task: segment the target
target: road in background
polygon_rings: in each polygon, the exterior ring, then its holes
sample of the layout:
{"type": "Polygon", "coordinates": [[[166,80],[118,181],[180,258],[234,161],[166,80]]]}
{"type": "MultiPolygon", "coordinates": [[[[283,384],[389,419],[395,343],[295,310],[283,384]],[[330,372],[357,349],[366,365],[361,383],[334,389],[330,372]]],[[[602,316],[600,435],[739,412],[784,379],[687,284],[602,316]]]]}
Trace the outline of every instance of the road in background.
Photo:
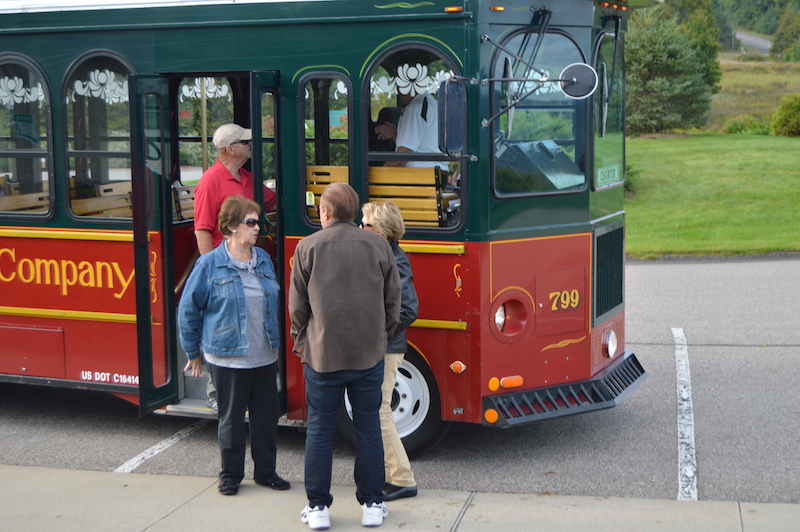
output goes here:
{"type": "MultiPolygon", "coordinates": [[[[626,285],[627,347],[635,352],[651,376],[617,408],[504,430],[455,423],[441,444],[411,463],[422,488],[507,493],[532,493],[676,500],[686,480],[695,483],[694,496],[699,500],[787,503],[800,503],[800,467],[796,458],[800,439],[800,345],[800,255],[781,260],[667,261],[628,263],[626,285]],[[691,403],[680,397],[679,378],[689,384],[691,403]],[[679,412],[686,412],[686,403],[691,405],[692,425],[682,424],[679,412]],[[685,345],[678,345],[676,329],[684,335],[685,345]]],[[[219,460],[214,421],[179,439],[196,420],[152,415],[139,419],[136,408],[108,394],[0,384],[0,464],[114,471],[155,446],[162,450],[131,470],[135,473],[217,477],[219,460]]],[[[279,429],[278,472],[292,482],[303,482],[304,435],[297,429],[279,429]]],[[[352,487],[353,455],[337,446],[334,461],[334,484],[352,487]]]]}
{"type": "Polygon", "coordinates": [[[740,31],[736,31],[735,36],[743,45],[751,47],[760,53],[764,54],[768,53],[772,43],[769,39],[759,36],[740,31]]]}

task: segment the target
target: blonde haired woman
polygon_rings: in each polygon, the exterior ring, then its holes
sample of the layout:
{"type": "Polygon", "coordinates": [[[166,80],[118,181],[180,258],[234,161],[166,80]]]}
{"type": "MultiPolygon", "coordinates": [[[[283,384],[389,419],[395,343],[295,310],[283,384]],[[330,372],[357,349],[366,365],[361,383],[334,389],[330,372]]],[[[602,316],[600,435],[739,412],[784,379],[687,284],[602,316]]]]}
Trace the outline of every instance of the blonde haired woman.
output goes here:
{"type": "Polygon", "coordinates": [[[418,299],[413,283],[413,275],[410,263],[405,253],[399,246],[398,240],[405,234],[405,228],[401,213],[396,205],[391,202],[366,203],[362,207],[362,228],[383,235],[390,243],[401,280],[401,308],[400,321],[393,336],[388,341],[385,358],[384,382],[382,388],[382,402],[380,410],[381,431],[384,449],[384,458],[386,481],[384,492],[384,501],[417,496],[417,487],[407,454],[395,426],[391,406],[392,396],[396,381],[396,374],[407,349],[406,334],[405,330],[418,316],[418,299]]]}

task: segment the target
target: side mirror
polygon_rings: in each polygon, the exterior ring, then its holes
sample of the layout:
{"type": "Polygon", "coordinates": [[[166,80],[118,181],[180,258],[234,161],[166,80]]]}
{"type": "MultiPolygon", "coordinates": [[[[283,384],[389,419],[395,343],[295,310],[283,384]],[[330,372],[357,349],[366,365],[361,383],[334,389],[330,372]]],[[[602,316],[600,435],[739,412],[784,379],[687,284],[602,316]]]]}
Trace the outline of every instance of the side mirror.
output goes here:
{"type": "Polygon", "coordinates": [[[584,63],[573,63],[564,68],[560,76],[560,87],[562,92],[568,97],[572,99],[584,99],[592,95],[595,91],[598,85],[598,76],[596,71],[590,66],[584,63]]]}
{"type": "Polygon", "coordinates": [[[450,156],[460,156],[465,150],[465,133],[466,93],[464,85],[461,80],[450,78],[440,83],[438,94],[439,140],[439,147],[442,152],[450,156]]]}

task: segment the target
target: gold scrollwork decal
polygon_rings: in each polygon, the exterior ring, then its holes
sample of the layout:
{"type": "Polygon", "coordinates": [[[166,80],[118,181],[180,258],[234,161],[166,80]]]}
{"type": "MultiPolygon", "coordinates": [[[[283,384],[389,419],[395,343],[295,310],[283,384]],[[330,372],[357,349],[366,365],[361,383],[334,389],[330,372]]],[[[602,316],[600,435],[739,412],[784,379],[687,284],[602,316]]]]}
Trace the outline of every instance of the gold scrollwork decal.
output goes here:
{"type": "Polygon", "coordinates": [[[583,337],[575,339],[567,339],[560,342],[556,344],[552,344],[545,347],[541,350],[544,351],[553,348],[562,348],[572,344],[581,342],[587,337],[583,335],[583,337]]]}
{"type": "Polygon", "coordinates": [[[453,269],[453,273],[455,280],[455,286],[454,291],[459,298],[461,297],[462,286],[462,282],[461,278],[456,271],[462,266],[458,262],[453,269]]]}
{"type": "Polygon", "coordinates": [[[157,277],[157,268],[156,270],[158,256],[156,252],[152,251],[151,254],[152,258],[150,266],[150,281],[152,298],[151,302],[155,304],[158,300],[158,297],[156,289],[157,277]]]}
{"type": "Polygon", "coordinates": [[[384,5],[375,5],[375,7],[379,9],[402,8],[410,9],[428,5],[436,5],[432,2],[419,2],[414,4],[407,2],[395,2],[395,3],[384,5]]]}

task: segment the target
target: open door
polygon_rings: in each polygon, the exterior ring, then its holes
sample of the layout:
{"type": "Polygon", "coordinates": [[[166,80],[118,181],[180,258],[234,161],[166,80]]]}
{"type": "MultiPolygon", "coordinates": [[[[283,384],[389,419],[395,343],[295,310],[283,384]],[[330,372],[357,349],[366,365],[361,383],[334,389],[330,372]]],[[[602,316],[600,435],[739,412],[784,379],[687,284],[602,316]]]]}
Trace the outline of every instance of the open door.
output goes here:
{"type": "Polygon", "coordinates": [[[169,182],[170,156],[168,83],[166,78],[158,76],[135,76],[129,76],[131,121],[132,179],[132,196],[134,231],[135,277],[139,371],[140,416],[178,399],[178,383],[176,361],[176,343],[174,284],[171,253],[172,247],[172,198],[169,182]]]}
{"type": "MultiPolygon", "coordinates": [[[[250,75],[251,115],[251,126],[253,135],[252,168],[254,187],[254,201],[264,206],[264,188],[270,189],[277,194],[277,203],[275,212],[265,212],[262,222],[263,234],[259,239],[259,243],[272,257],[277,276],[282,285],[281,296],[281,308],[286,308],[286,284],[280,280],[285,280],[282,215],[283,211],[280,163],[280,131],[279,108],[280,96],[279,91],[280,77],[278,71],[252,71],[250,75]]],[[[281,414],[285,413],[287,406],[286,341],[285,335],[278,362],[278,390],[281,403],[281,414]]],[[[286,331],[286,316],[282,313],[279,319],[282,331],[286,331]]]]}
{"type": "Polygon", "coordinates": [[[278,129],[279,73],[275,71],[255,71],[250,73],[251,97],[251,124],[253,136],[253,149],[251,162],[255,188],[254,193],[254,200],[263,206],[263,187],[257,185],[261,183],[276,192],[280,202],[279,183],[279,162],[278,129]]]}

